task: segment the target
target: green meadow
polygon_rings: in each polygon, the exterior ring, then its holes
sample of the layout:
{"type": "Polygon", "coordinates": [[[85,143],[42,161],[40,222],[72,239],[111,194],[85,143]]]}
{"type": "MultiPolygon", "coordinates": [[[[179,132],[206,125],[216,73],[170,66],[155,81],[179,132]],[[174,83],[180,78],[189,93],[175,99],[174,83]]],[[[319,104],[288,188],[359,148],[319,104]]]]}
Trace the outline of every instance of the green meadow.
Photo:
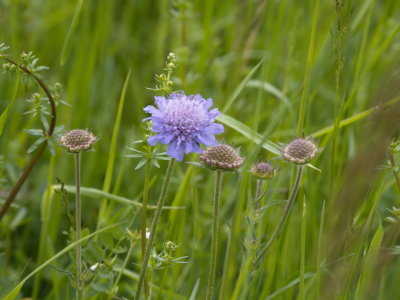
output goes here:
{"type": "Polygon", "coordinates": [[[394,0],[146,0],[0,0],[0,278],[0,299],[67,300],[71,299],[264,300],[326,300],[400,299],[400,1],[394,0]],[[169,145],[150,146],[146,139],[154,133],[144,108],[154,104],[154,97],[181,91],[188,95],[199,94],[221,112],[214,121],[224,126],[224,132],[215,136],[220,143],[231,145],[244,160],[239,169],[227,172],[206,168],[197,153],[186,153],[183,161],[175,161],[165,154],[169,145]],[[60,136],[73,129],[87,129],[98,138],[92,149],[78,154],[70,153],[62,147],[60,136]],[[283,158],[284,148],[295,139],[304,139],[318,146],[316,157],[298,165],[283,158]],[[271,179],[258,179],[249,171],[259,162],[269,162],[275,170],[271,179]],[[210,261],[215,257],[215,281],[210,295],[210,261]],[[80,238],[76,239],[76,213],[81,213],[80,238]],[[76,159],[80,156],[80,186],[76,184],[76,159]],[[157,209],[160,194],[165,196],[162,211],[157,209]],[[147,264],[142,264],[146,246],[150,256],[147,264]],[[158,227],[152,226],[152,219],[160,212],[158,227]],[[170,52],[176,57],[169,72],[170,52]],[[74,203],[81,194],[81,210],[74,203]],[[219,200],[219,216],[215,214],[217,196],[219,200]],[[168,74],[168,80],[160,78],[157,74],[168,74]],[[81,249],[81,260],[76,255],[76,249],[81,249]],[[159,88],[166,81],[169,88],[159,88]]]}

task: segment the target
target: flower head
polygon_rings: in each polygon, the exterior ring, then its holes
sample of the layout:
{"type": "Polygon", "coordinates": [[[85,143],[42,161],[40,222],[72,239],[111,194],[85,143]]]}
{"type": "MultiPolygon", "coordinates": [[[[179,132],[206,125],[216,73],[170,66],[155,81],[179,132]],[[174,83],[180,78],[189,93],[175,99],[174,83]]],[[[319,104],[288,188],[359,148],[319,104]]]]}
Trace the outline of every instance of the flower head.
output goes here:
{"type": "Polygon", "coordinates": [[[221,145],[213,146],[208,148],[200,155],[200,159],[203,163],[205,165],[213,169],[230,170],[236,170],[242,165],[244,160],[239,155],[237,150],[230,146],[225,144],[219,144],[221,145]]]}
{"type": "Polygon", "coordinates": [[[211,99],[206,100],[199,95],[194,95],[186,96],[183,92],[170,95],[169,97],[155,97],[157,108],[151,105],[144,108],[145,112],[152,114],[149,118],[152,122],[152,132],[157,133],[148,138],[148,143],[153,146],[159,142],[163,144],[168,144],[167,155],[181,161],[184,155],[192,152],[201,153],[200,143],[206,146],[218,145],[218,143],[214,135],[222,133],[224,130],[223,125],[214,123],[215,117],[221,113],[216,108],[209,110],[213,103],[211,99]]]}
{"type": "Polygon", "coordinates": [[[300,138],[289,143],[283,150],[282,155],[283,159],[296,164],[308,164],[311,160],[315,158],[318,153],[318,149],[314,142],[311,140],[300,138]]]}
{"type": "Polygon", "coordinates": [[[258,162],[258,163],[252,166],[250,170],[251,173],[256,177],[260,179],[272,179],[275,175],[277,170],[270,164],[266,162],[258,162]]]}
{"type": "Polygon", "coordinates": [[[94,135],[94,134],[86,130],[76,129],[74,130],[68,131],[64,133],[61,137],[60,141],[62,146],[68,150],[70,152],[77,153],[83,151],[89,150],[97,140],[97,139],[94,135]]]}

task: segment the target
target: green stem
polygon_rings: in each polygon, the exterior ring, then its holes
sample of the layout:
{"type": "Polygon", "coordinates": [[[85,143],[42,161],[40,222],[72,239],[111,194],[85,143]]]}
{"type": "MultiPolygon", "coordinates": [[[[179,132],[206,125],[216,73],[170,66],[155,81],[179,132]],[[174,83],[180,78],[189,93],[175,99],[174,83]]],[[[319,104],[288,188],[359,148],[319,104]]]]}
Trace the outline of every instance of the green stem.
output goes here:
{"type": "Polygon", "coordinates": [[[219,204],[221,189],[222,177],[223,173],[219,170],[216,171],[215,186],[214,194],[213,209],[212,237],[211,254],[210,268],[207,291],[206,300],[210,300],[212,298],[214,285],[215,283],[217,254],[218,246],[218,222],[219,208],[219,204]]]}
{"type": "MultiPolygon", "coordinates": [[[[143,198],[142,208],[141,225],[141,239],[142,259],[142,263],[143,261],[145,256],[146,246],[146,235],[147,213],[147,205],[148,199],[149,185],[150,169],[151,163],[150,165],[150,160],[147,160],[146,164],[145,175],[144,183],[143,198]]],[[[144,284],[145,299],[147,299],[149,295],[149,284],[147,278],[145,275],[144,284]]]]}
{"type": "Polygon", "coordinates": [[[294,203],[299,187],[301,179],[303,167],[303,165],[298,165],[297,168],[296,176],[294,186],[288,202],[286,206],[283,214],[277,227],[271,237],[267,243],[260,251],[254,261],[254,265],[258,265],[261,261],[275,240],[279,235],[283,228],[285,224],[291,209],[294,203]]]}
{"type": "Polygon", "coordinates": [[[142,264],[141,272],[140,273],[137,287],[136,294],[134,299],[139,300],[140,295],[142,286],[145,278],[147,267],[156,233],[159,218],[161,214],[164,201],[166,197],[169,184],[171,177],[173,166],[175,162],[175,159],[171,159],[168,166],[167,170],[162,187],[160,195],[154,217],[152,223],[151,228],[150,235],[146,249],[145,255],[142,264]]]}
{"type": "MultiPolygon", "coordinates": [[[[81,153],[79,152],[75,154],[75,167],[76,201],[76,241],[79,241],[81,238],[81,201],[80,188],[81,182],[80,175],[81,153]]],[[[78,300],[82,300],[82,288],[81,275],[82,271],[81,254],[81,244],[79,243],[76,247],[76,285],[77,283],[76,298],[78,300]]]]}

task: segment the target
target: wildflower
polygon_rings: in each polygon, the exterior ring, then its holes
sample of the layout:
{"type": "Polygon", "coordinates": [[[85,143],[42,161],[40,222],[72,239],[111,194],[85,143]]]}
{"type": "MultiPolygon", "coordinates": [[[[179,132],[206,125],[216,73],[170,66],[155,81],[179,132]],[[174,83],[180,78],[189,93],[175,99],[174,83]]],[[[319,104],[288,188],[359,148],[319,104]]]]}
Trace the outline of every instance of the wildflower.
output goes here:
{"type": "Polygon", "coordinates": [[[243,158],[240,157],[237,150],[230,146],[225,144],[219,144],[221,145],[213,146],[208,148],[200,155],[200,159],[205,165],[214,169],[231,170],[235,170],[239,168],[243,163],[243,158]]]}
{"type": "Polygon", "coordinates": [[[308,164],[311,160],[315,158],[318,153],[318,149],[314,142],[311,140],[300,138],[293,141],[286,145],[282,153],[283,159],[296,164],[308,164]]]}
{"type": "Polygon", "coordinates": [[[152,132],[157,133],[148,138],[148,143],[153,146],[159,142],[168,145],[167,155],[174,158],[179,161],[183,160],[184,153],[201,153],[202,151],[199,145],[212,146],[219,144],[214,135],[222,133],[224,130],[223,125],[214,123],[215,117],[221,113],[216,108],[209,110],[213,103],[211,99],[206,100],[200,95],[194,95],[186,96],[183,92],[170,95],[169,97],[155,97],[155,101],[158,108],[151,105],[144,108],[145,112],[152,114],[149,118],[152,122],[152,132]]]}
{"type": "Polygon", "coordinates": [[[97,139],[94,135],[94,134],[86,130],[76,129],[74,130],[68,131],[64,133],[61,137],[60,141],[62,146],[68,150],[70,152],[77,153],[83,151],[89,150],[94,144],[97,140],[97,139]]]}
{"type": "Polygon", "coordinates": [[[276,172],[276,168],[275,168],[270,164],[266,162],[258,162],[258,163],[252,166],[250,170],[251,173],[256,177],[260,179],[271,179],[275,176],[276,172]]]}

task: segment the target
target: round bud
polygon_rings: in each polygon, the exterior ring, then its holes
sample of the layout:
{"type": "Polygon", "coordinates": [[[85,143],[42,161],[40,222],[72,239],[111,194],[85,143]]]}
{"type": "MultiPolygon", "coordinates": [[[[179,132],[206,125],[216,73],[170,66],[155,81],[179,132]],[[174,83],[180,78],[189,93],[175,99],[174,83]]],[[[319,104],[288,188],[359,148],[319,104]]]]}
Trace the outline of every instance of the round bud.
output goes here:
{"type": "Polygon", "coordinates": [[[228,145],[224,144],[220,144],[220,145],[209,147],[200,155],[200,159],[203,163],[205,165],[213,169],[217,169],[230,171],[238,169],[242,165],[244,160],[239,155],[237,151],[232,147],[228,145]]]}
{"type": "Polygon", "coordinates": [[[318,149],[314,142],[310,140],[304,139],[297,139],[286,145],[282,153],[283,159],[296,164],[308,164],[311,160],[315,158],[318,153],[318,149]]]}
{"type": "Polygon", "coordinates": [[[260,179],[271,179],[275,176],[276,172],[276,169],[270,164],[266,162],[260,162],[250,168],[250,172],[256,177],[260,179]]]}
{"type": "Polygon", "coordinates": [[[93,133],[90,132],[85,130],[76,129],[74,130],[68,131],[63,134],[60,140],[62,146],[68,150],[70,152],[77,153],[83,151],[85,151],[91,149],[94,144],[97,140],[93,133]]]}

